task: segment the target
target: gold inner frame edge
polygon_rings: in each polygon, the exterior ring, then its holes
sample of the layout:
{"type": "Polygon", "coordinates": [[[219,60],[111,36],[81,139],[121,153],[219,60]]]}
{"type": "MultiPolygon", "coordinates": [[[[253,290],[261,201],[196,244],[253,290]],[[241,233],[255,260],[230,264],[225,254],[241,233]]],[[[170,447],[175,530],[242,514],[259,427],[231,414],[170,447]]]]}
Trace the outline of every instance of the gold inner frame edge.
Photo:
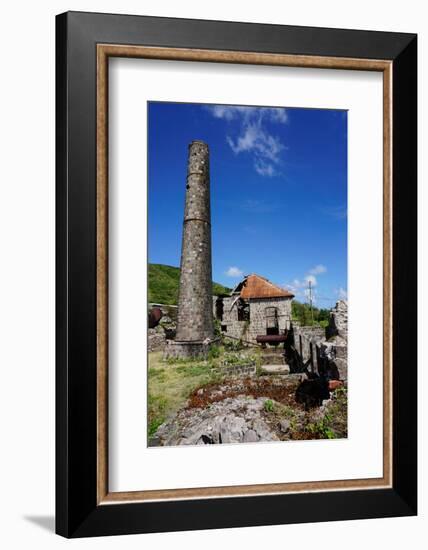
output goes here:
{"type": "Polygon", "coordinates": [[[96,186],[97,206],[96,220],[97,226],[96,252],[97,256],[97,365],[97,505],[107,505],[111,503],[234,497],[274,494],[385,488],[392,487],[392,170],[392,62],[384,60],[262,53],[250,52],[122,45],[118,44],[97,44],[97,87],[96,102],[97,130],[96,134],[97,166],[96,186]],[[118,492],[109,492],[108,485],[108,61],[109,57],[123,57],[155,59],[281,66],[294,67],[373,71],[383,72],[383,477],[378,478],[263,484],[233,486],[118,492]]]}

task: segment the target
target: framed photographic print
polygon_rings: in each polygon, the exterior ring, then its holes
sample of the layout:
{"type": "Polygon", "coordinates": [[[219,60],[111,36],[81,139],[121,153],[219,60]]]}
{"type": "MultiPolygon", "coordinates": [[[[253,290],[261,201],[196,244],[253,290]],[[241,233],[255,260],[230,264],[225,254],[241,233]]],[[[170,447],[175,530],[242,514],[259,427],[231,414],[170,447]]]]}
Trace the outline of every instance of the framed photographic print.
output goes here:
{"type": "Polygon", "coordinates": [[[413,515],[416,511],[416,35],[406,34],[70,12],[57,18],[57,533],[72,537],[413,515]]]}

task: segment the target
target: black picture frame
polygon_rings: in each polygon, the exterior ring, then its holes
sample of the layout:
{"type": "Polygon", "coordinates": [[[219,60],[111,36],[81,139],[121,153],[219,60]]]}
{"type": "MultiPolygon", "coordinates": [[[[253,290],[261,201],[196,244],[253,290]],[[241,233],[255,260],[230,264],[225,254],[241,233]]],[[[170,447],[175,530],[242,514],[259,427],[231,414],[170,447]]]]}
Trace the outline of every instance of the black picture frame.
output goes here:
{"type": "Polygon", "coordinates": [[[66,537],[77,537],[326,521],[415,515],[417,511],[417,331],[417,35],[410,34],[241,23],[73,12],[67,12],[56,17],[56,315],[56,533],[66,537]],[[391,488],[332,491],[221,498],[97,504],[97,390],[96,239],[97,235],[96,216],[97,127],[96,110],[96,46],[101,43],[272,53],[312,56],[328,56],[391,61],[393,82],[392,137],[393,216],[392,247],[393,268],[392,321],[393,479],[391,488]]]}

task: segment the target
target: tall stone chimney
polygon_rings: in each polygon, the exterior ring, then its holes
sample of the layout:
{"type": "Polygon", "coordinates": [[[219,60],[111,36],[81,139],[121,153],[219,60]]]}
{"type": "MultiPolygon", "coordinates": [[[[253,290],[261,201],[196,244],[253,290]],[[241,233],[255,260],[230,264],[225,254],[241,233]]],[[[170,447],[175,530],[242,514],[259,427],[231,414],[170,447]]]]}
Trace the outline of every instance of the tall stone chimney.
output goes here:
{"type": "Polygon", "coordinates": [[[214,339],[214,332],[212,302],[211,224],[210,200],[209,153],[208,145],[201,141],[192,141],[189,146],[184,219],[183,225],[180,280],[176,340],[168,346],[167,355],[175,357],[185,357],[203,355],[208,351],[210,342],[214,339]]]}

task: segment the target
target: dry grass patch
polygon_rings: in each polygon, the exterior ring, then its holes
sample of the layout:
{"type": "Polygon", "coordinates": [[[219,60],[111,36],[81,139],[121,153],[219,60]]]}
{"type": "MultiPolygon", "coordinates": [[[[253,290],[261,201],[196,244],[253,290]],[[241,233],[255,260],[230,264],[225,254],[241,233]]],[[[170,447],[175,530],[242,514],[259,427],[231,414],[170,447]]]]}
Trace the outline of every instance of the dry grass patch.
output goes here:
{"type": "Polygon", "coordinates": [[[169,362],[162,359],[162,352],[149,353],[148,386],[148,425],[149,435],[153,435],[166,418],[185,405],[188,397],[194,389],[211,381],[215,378],[213,363],[208,361],[169,362]]]}

